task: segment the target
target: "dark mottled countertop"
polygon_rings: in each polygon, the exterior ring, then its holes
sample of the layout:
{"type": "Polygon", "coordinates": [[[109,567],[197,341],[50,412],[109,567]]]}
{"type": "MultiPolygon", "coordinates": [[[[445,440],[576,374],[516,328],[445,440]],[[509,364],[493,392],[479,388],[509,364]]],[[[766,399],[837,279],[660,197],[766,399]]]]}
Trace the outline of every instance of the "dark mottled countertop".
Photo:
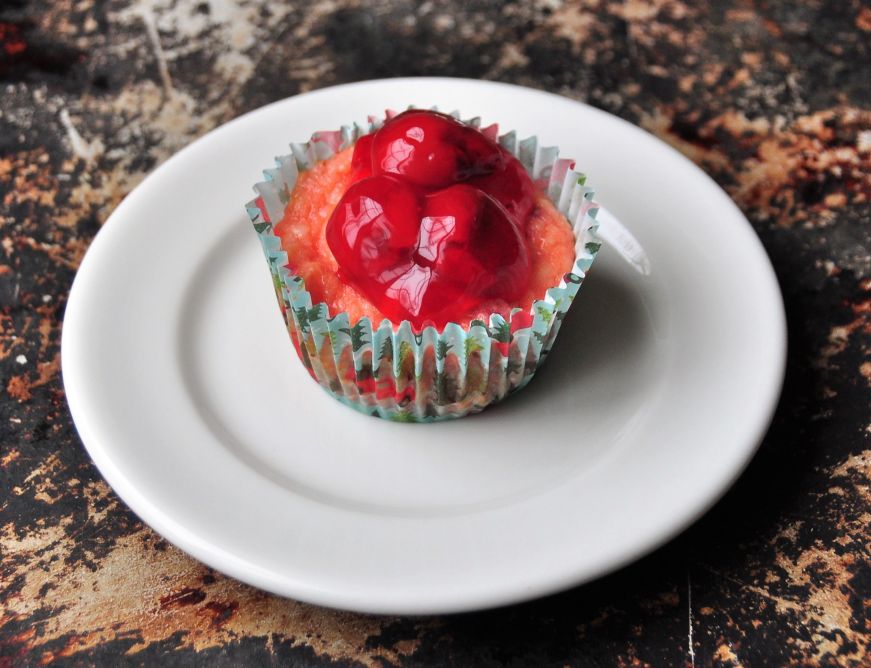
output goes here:
{"type": "Polygon", "coordinates": [[[38,2],[7,0],[0,7],[0,482],[0,665],[242,664],[485,665],[869,665],[871,578],[871,410],[871,5],[853,0],[733,0],[721,2],[654,0],[371,2],[332,0],[284,3],[247,0],[90,0],[38,2]],[[553,91],[595,105],[643,127],[686,154],[722,185],[750,219],[771,256],[783,289],[789,321],[790,349],[784,397],[761,451],[732,490],[703,520],[652,556],[600,581],[542,600],[490,612],[435,618],[374,617],[333,611],[277,598],[215,573],[163,541],[120,503],[85,454],[69,417],[60,376],[59,336],[68,287],[93,236],[119,201],[151,170],[198,135],[261,104],[332,83],[400,75],[450,75],[501,80],[553,91]]]}

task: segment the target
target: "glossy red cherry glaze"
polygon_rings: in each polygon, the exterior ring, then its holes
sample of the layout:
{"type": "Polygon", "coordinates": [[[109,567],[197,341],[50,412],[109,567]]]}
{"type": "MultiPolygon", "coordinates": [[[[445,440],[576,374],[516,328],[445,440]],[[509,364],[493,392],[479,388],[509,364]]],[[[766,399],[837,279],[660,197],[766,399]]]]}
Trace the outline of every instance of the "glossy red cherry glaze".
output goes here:
{"type": "Polygon", "coordinates": [[[413,110],[402,113],[390,120],[373,136],[370,158],[373,172],[398,175],[411,183],[430,189],[442,188],[479,175],[489,174],[502,168],[507,161],[506,156],[499,146],[485,137],[477,130],[458,121],[450,116],[431,111],[413,110]]]}
{"type": "Polygon", "coordinates": [[[326,240],[340,268],[340,277],[356,286],[382,313],[396,322],[409,319],[417,330],[431,323],[439,327],[488,300],[501,299],[511,303],[523,294],[530,281],[530,262],[525,231],[526,221],[535,208],[536,193],[532,181],[517,159],[478,131],[446,115],[427,111],[408,111],[389,120],[378,132],[362,137],[355,146],[352,162],[354,182],[346,191],[326,226],[326,240]]]}

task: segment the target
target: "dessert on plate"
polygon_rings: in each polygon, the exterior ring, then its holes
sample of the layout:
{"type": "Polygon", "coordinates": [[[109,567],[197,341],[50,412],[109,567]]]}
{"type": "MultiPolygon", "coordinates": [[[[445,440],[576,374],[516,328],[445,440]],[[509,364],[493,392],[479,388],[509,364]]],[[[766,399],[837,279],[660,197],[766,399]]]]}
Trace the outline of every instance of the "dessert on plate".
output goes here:
{"type": "Polygon", "coordinates": [[[569,160],[559,159],[556,149],[539,147],[535,137],[518,142],[513,132],[499,137],[496,125],[481,129],[476,118],[468,123],[438,112],[412,109],[360,127],[317,133],[308,144],[296,144],[256,188],[260,196],[247,207],[269,263],[278,300],[298,355],[314,379],[340,401],[370,414],[402,421],[428,421],[456,417],[483,409],[526,384],[549,352],[563,318],[599,248],[591,190],[569,160]]]}

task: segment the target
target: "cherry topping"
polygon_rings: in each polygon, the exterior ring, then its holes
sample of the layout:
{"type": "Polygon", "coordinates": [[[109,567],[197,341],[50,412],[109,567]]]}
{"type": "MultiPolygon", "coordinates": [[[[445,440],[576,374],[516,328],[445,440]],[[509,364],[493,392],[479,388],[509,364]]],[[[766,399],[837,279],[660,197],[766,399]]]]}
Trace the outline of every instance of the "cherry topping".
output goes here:
{"type": "Polygon", "coordinates": [[[372,175],[371,162],[371,157],[372,145],[374,138],[374,133],[360,137],[357,141],[355,145],[351,163],[352,169],[356,178],[365,178],[372,175]]]}
{"type": "Polygon", "coordinates": [[[469,179],[467,183],[484,191],[500,202],[514,219],[523,225],[531,214],[535,206],[535,187],[531,179],[522,165],[515,157],[509,154],[502,168],[494,172],[469,179]]]}
{"type": "Polygon", "coordinates": [[[409,319],[417,330],[431,323],[439,327],[490,299],[517,301],[530,281],[529,255],[525,233],[526,220],[535,206],[535,187],[520,162],[477,130],[441,113],[411,110],[392,118],[376,133],[359,138],[352,157],[353,183],[347,190],[327,223],[326,240],[338,263],[342,278],[356,286],[383,314],[396,322],[409,319]]]}
{"type": "Polygon", "coordinates": [[[490,173],[502,165],[504,158],[497,144],[488,140],[479,132],[447,115],[431,111],[411,110],[398,115],[389,121],[375,134],[371,149],[372,172],[400,175],[410,182],[426,188],[441,188],[477,175],[490,173]]]}
{"type": "Polygon", "coordinates": [[[416,258],[422,264],[431,263],[441,279],[456,286],[457,292],[477,297],[499,297],[508,300],[520,298],[529,280],[529,256],[524,236],[502,206],[492,197],[481,190],[465,184],[458,184],[427,196],[423,209],[416,258]]]}
{"type": "Polygon", "coordinates": [[[377,281],[394,271],[397,267],[411,262],[413,249],[418,237],[420,196],[412,188],[399,179],[389,176],[376,176],[359,181],[351,185],[334,211],[326,228],[326,239],[343,272],[356,284],[365,284],[370,278],[377,281]]]}

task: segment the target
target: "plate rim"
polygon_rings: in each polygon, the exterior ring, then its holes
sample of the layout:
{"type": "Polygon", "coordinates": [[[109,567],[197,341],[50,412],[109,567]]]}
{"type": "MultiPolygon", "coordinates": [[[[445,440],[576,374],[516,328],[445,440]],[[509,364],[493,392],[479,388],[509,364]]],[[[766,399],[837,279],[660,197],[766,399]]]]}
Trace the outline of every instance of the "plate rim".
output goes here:
{"type": "MultiPolygon", "coordinates": [[[[675,149],[653,135],[645,133],[714,185],[743,221],[758,250],[775,297],[771,323],[779,333],[774,342],[778,349],[772,351],[774,372],[766,396],[759,399],[766,407],[755,424],[753,443],[744,449],[744,455],[729,476],[723,476],[718,487],[708,492],[704,503],[695,502],[693,511],[657,534],[657,538],[633,550],[624,550],[623,556],[592,574],[563,573],[550,579],[547,585],[525,586],[522,582],[484,597],[474,598],[453,597],[453,603],[442,600],[438,603],[389,600],[387,596],[380,602],[357,600],[351,595],[325,591],[284,574],[283,582],[296,579],[292,587],[280,586],[270,572],[202,539],[148,499],[112,460],[110,446],[100,442],[79,399],[78,364],[70,365],[70,350],[75,349],[80,305],[86,277],[101,255],[109,237],[104,231],[118,226],[123,219],[130,200],[127,196],[112,213],[97,233],[79,267],[70,290],[63,321],[61,344],[61,361],[64,389],[76,429],[90,457],[115,492],[142,520],[170,542],[200,561],[242,581],[281,595],[332,607],[359,611],[395,614],[425,614],[458,612],[500,606],[546,595],[595,579],[633,562],[668,542],[694,523],[714,505],[741,475],[756,452],[770,426],[782,389],[786,370],[787,336],[785,309],[776,274],[760,239],[743,213],[711,177],[675,149]],[[69,319],[74,326],[66,327],[69,319]]],[[[387,84],[400,86],[407,82],[428,82],[432,84],[491,86],[505,87],[521,92],[553,97],[580,105],[590,111],[620,122],[635,131],[646,131],[618,117],[584,103],[552,93],[510,84],[444,77],[407,77],[356,82],[320,89],[274,102],[246,113],[218,127],[187,145],[151,172],[134,190],[142,189],[159,172],[178,159],[253,115],[290,101],[345,89],[387,84]]]]}

